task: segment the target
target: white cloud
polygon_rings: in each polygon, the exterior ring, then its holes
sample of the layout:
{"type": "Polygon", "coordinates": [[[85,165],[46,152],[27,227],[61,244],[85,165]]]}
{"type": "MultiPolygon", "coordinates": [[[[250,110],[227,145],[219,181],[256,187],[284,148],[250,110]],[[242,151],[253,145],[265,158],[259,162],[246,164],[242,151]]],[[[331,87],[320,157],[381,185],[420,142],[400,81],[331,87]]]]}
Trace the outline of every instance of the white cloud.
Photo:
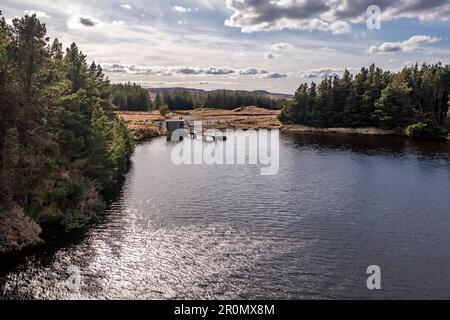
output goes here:
{"type": "Polygon", "coordinates": [[[199,9],[197,8],[193,8],[185,7],[177,5],[173,7],[174,10],[181,13],[186,13],[195,11],[199,11],[199,9]]]}
{"type": "Polygon", "coordinates": [[[270,73],[268,74],[263,75],[259,78],[264,79],[278,79],[287,78],[288,76],[287,74],[281,73],[270,73]]]}
{"type": "Polygon", "coordinates": [[[268,74],[269,72],[267,70],[263,69],[249,68],[247,68],[242,70],[238,73],[241,75],[253,75],[264,74],[268,74]]]}
{"type": "Polygon", "coordinates": [[[405,41],[401,42],[386,42],[379,46],[371,46],[368,50],[369,53],[385,53],[406,52],[412,52],[424,50],[420,46],[424,44],[430,44],[438,42],[441,40],[440,38],[422,35],[417,35],[419,36],[414,36],[405,41]]]}
{"type": "Polygon", "coordinates": [[[213,75],[217,76],[234,75],[246,76],[255,75],[264,75],[260,78],[284,78],[286,75],[279,73],[269,73],[269,71],[264,69],[250,67],[242,69],[235,69],[228,67],[203,67],[181,66],[174,66],[170,67],[160,66],[144,66],[114,63],[106,63],[101,65],[105,72],[110,74],[125,75],[145,75],[168,76],[204,76],[213,75]]]}
{"type": "Polygon", "coordinates": [[[383,9],[383,20],[393,20],[401,18],[413,18],[430,21],[439,20],[448,20],[450,13],[450,0],[403,0],[399,1],[385,0],[379,0],[375,2],[371,0],[360,0],[356,1],[344,0],[305,0],[299,1],[287,0],[258,1],[254,0],[226,0],[227,8],[234,11],[225,22],[226,26],[240,28],[242,32],[251,32],[290,29],[328,31],[336,35],[349,33],[351,29],[349,22],[356,23],[364,23],[368,17],[367,8],[375,3],[383,9]]]}
{"type": "Polygon", "coordinates": [[[326,47],[322,47],[320,50],[322,51],[329,52],[336,52],[337,50],[333,48],[328,47],[324,46],[326,47]]]}
{"type": "Polygon", "coordinates": [[[76,30],[93,29],[100,28],[102,25],[101,21],[91,16],[83,15],[73,15],[68,18],[67,22],[67,26],[69,29],[76,30]]]}
{"type": "Polygon", "coordinates": [[[32,16],[31,15],[35,14],[37,18],[50,18],[50,16],[45,12],[37,10],[25,10],[23,14],[32,16]]]}
{"type": "Polygon", "coordinates": [[[347,34],[351,32],[351,26],[348,22],[344,21],[336,21],[329,25],[329,29],[332,33],[336,35],[347,34]]]}
{"type": "Polygon", "coordinates": [[[134,75],[159,75],[163,76],[182,75],[226,75],[235,73],[236,71],[226,67],[214,67],[214,66],[202,68],[203,67],[176,66],[172,67],[158,66],[145,66],[122,64],[113,63],[113,64],[106,63],[101,65],[107,73],[121,74],[134,75]]]}
{"type": "Polygon", "coordinates": [[[122,4],[120,7],[126,10],[131,10],[133,7],[129,4],[122,4]]]}
{"type": "Polygon", "coordinates": [[[343,34],[351,32],[351,27],[348,22],[340,20],[331,21],[329,22],[320,18],[320,14],[327,10],[328,2],[336,2],[338,1],[315,0],[292,1],[290,0],[266,1],[242,0],[227,0],[226,3],[228,8],[234,12],[225,22],[227,26],[240,28],[242,32],[270,31],[274,30],[293,29],[313,31],[328,31],[334,34],[343,34]]]}
{"type": "Polygon", "coordinates": [[[347,69],[341,68],[321,68],[317,69],[313,69],[305,71],[301,71],[298,76],[298,78],[328,78],[340,75],[346,70],[352,71],[356,71],[356,69],[352,68],[345,68],[347,69]]]}
{"type": "Polygon", "coordinates": [[[276,43],[278,44],[274,44],[271,46],[271,50],[277,51],[281,51],[290,49],[294,48],[294,46],[288,43],[276,43]]]}
{"type": "MultiPolygon", "coordinates": [[[[225,86],[234,86],[239,85],[239,82],[223,81],[133,81],[133,83],[139,84],[144,87],[172,87],[177,86],[175,87],[182,86],[209,86],[214,85],[219,88],[223,88],[225,86]]],[[[113,83],[120,83],[125,84],[130,82],[128,81],[113,81],[113,83]]]]}

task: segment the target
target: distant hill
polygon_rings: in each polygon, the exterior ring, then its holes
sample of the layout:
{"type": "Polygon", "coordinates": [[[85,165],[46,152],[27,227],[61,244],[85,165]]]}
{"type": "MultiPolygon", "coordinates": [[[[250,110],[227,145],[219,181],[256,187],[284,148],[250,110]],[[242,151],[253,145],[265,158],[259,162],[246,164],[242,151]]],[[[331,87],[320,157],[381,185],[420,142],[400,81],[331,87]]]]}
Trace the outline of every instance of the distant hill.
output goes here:
{"type": "Polygon", "coordinates": [[[155,98],[158,93],[161,95],[165,93],[187,92],[194,95],[206,96],[210,93],[222,92],[233,93],[237,93],[247,95],[247,94],[252,95],[256,95],[264,97],[268,97],[275,100],[287,99],[288,100],[293,98],[293,95],[287,94],[272,93],[264,90],[249,91],[241,90],[216,90],[208,91],[200,89],[187,88],[179,87],[174,87],[170,88],[146,88],[152,100],[155,98]]]}

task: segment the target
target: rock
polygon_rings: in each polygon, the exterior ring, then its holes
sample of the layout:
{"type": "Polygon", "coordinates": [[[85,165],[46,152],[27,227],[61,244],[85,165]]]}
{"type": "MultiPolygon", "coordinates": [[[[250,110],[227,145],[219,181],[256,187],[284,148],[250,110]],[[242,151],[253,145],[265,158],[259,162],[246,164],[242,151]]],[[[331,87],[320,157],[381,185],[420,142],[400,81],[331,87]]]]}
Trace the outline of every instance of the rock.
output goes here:
{"type": "Polygon", "coordinates": [[[31,218],[25,215],[22,208],[16,207],[9,210],[1,211],[0,214],[0,253],[3,253],[11,251],[19,251],[26,247],[36,244],[43,243],[43,241],[39,236],[42,231],[41,227],[31,218]]]}

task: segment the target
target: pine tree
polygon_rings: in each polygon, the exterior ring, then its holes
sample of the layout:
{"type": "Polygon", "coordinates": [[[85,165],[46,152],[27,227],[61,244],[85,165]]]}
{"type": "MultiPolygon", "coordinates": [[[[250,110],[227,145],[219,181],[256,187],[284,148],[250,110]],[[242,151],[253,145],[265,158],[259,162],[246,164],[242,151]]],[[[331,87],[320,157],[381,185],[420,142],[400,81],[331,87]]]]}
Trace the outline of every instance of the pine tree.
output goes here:
{"type": "Polygon", "coordinates": [[[9,72],[8,59],[8,48],[10,47],[12,39],[11,32],[9,27],[6,23],[5,18],[1,16],[1,10],[0,13],[0,89],[0,93],[2,97],[4,93],[3,91],[5,88],[8,77],[9,72]]]}
{"type": "Polygon", "coordinates": [[[338,126],[343,123],[344,115],[344,110],[349,96],[352,90],[352,77],[349,71],[346,69],[341,80],[338,76],[334,76],[333,83],[333,100],[335,108],[335,113],[333,121],[334,125],[338,126]]]}
{"type": "Polygon", "coordinates": [[[162,102],[160,94],[158,93],[155,98],[154,104],[154,108],[155,110],[159,110],[162,105],[162,102]]]}
{"type": "Polygon", "coordinates": [[[334,119],[336,118],[335,107],[333,99],[332,86],[332,79],[324,79],[319,86],[318,89],[317,100],[318,98],[317,107],[318,115],[315,124],[320,127],[332,127],[336,125],[334,119]]]}
{"type": "Polygon", "coordinates": [[[86,89],[88,81],[88,76],[86,60],[86,56],[80,51],[75,43],[72,43],[70,47],[66,51],[65,59],[64,61],[68,80],[70,80],[72,85],[72,93],[76,93],[79,89],[86,89]]]}
{"type": "Polygon", "coordinates": [[[446,125],[450,87],[450,65],[444,66],[440,63],[435,65],[416,65],[411,68],[405,68],[397,74],[392,74],[373,65],[368,69],[364,68],[354,77],[346,70],[340,79],[337,75],[331,79],[324,79],[317,89],[314,83],[308,88],[308,84],[301,84],[294,99],[294,103],[285,105],[283,116],[284,121],[323,127],[343,126],[352,127],[381,126],[385,128],[392,128],[403,127],[415,122],[421,122],[430,127],[442,127],[446,125]],[[313,92],[310,98],[305,99],[305,85],[308,92],[313,92]]]}
{"type": "Polygon", "coordinates": [[[47,48],[49,39],[46,35],[46,26],[37,19],[36,15],[13,19],[12,36],[12,40],[13,44],[10,48],[11,61],[13,62],[13,67],[19,84],[22,88],[27,103],[30,103],[34,94],[36,94],[38,90],[42,88],[43,82],[43,77],[45,77],[45,68],[49,61],[49,54],[47,48]]]}
{"type": "MultiPolygon", "coordinates": [[[[85,57],[74,43],[64,54],[61,43],[55,39],[50,46],[44,25],[34,15],[13,20],[13,26],[8,26],[4,18],[0,17],[0,132],[0,205],[6,210],[19,206],[39,221],[57,222],[70,229],[83,226],[90,221],[99,204],[100,192],[105,186],[116,179],[126,169],[128,159],[134,147],[133,139],[124,122],[116,118],[112,110],[109,81],[105,77],[100,66],[93,63],[88,67],[85,57]]],[[[145,104],[144,94],[135,94],[145,104]]]]}
{"type": "Polygon", "coordinates": [[[381,98],[379,100],[376,104],[376,110],[374,114],[375,118],[381,126],[390,128],[397,127],[405,127],[413,123],[414,123],[415,117],[414,103],[410,96],[412,89],[404,82],[398,79],[396,79],[387,86],[382,92],[381,98]]]}
{"type": "Polygon", "coordinates": [[[348,97],[347,98],[343,112],[343,118],[342,122],[345,127],[358,127],[359,125],[359,104],[356,92],[357,91],[353,88],[352,88],[348,97]]]}

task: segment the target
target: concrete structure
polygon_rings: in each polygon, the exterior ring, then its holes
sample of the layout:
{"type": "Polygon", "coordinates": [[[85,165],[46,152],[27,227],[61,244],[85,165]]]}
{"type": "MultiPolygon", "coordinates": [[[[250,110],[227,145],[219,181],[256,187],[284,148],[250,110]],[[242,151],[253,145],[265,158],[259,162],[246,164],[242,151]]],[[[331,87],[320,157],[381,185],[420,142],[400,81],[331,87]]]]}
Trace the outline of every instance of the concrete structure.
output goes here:
{"type": "Polygon", "coordinates": [[[166,129],[169,133],[175,131],[179,129],[185,129],[186,127],[186,121],[183,119],[179,119],[177,120],[167,120],[166,123],[166,129]]]}

